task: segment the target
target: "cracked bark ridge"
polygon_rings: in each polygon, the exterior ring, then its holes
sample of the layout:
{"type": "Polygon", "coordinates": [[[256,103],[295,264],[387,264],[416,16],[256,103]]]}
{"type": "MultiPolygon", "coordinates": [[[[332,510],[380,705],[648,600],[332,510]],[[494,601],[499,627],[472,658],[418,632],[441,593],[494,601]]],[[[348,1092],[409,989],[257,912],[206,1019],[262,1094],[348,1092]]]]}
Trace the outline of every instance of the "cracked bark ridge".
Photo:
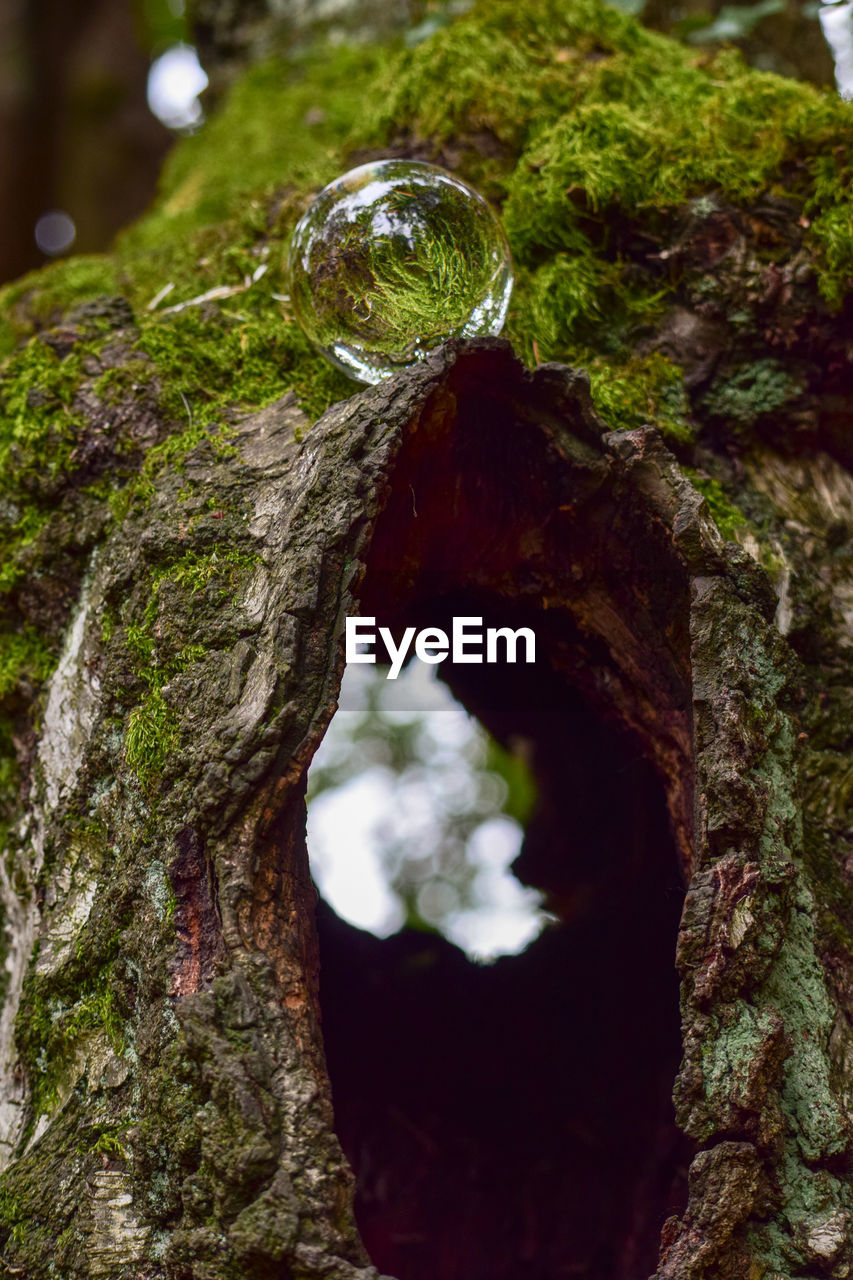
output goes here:
{"type": "Polygon", "coordinates": [[[305,772],[335,707],[343,663],[341,635],[347,612],[393,612],[407,598],[514,598],[541,618],[545,659],[595,707],[632,733],[660,776],[688,887],[678,958],[683,981],[684,1061],[675,1091],[680,1122],[698,1145],[685,1214],[667,1224],[657,1278],[844,1275],[851,1235],[850,1128],[836,1062],[853,1059],[848,1026],[814,948],[813,892],[802,867],[791,649],[774,624],[775,600],[763,572],[737,547],[723,542],[703,502],[653,429],[609,433],[593,412],[584,375],[553,364],[528,373],[500,339],[450,344],[418,366],[331,408],[308,432],[292,395],[199,446],[179,471],[164,470],[145,505],[134,507],[96,552],[48,695],[29,801],[4,859],[2,888],[13,931],[12,973],[1,1030],[5,1202],[24,1207],[28,1229],[5,1236],[6,1263],[37,1279],[61,1265],[72,1276],[374,1278],[351,1212],[352,1180],[335,1136],[318,1013],[314,900],[305,851],[305,772]],[[129,749],[132,717],[142,746],[129,749]]]}

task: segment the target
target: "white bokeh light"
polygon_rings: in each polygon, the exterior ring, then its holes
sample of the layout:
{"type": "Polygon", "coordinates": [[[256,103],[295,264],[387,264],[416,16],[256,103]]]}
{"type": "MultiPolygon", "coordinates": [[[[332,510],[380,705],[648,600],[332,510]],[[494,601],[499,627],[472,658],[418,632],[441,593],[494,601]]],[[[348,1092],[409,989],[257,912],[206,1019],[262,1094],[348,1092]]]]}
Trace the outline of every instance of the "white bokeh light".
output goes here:
{"type": "Polygon", "coordinates": [[[340,788],[324,793],[312,802],[309,810],[308,833],[312,870],[319,890],[341,917],[357,927],[369,930],[384,938],[399,930],[404,922],[404,911],[396,895],[390,890],[377,849],[374,828],[376,815],[384,810],[393,799],[393,782],[387,771],[376,765],[340,788]]]}
{"type": "Polygon", "coordinates": [[[549,917],[540,907],[540,896],[536,891],[523,887],[511,873],[510,866],[519,852],[522,833],[517,823],[503,815],[479,825],[468,841],[467,851],[470,861],[479,868],[476,878],[477,908],[451,913],[444,926],[447,937],[474,959],[490,959],[500,954],[517,954],[538,936],[549,917]]]}
{"type": "Polygon", "coordinates": [[[203,114],[199,96],[208,84],[208,79],[199,62],[195,48],[186,44],[177,44],[166,51],[152,63],[149,73],[147,87],[147,96],[150,109],[167,127],[177,130],[190,130],[202,122],[203,114]]]}
{"type": "Polygon", "coordinates": [[[56,256],[70,248],[76,237],[76,226],[70,215],[60,210],[52,210],[41,215],[35,224],[34,235],[38,248],[47,256],[56,256]]]}
{"type": "Polygon", "coordinates": [[[847,99],[853,98],[853,0],[841,0],[841,2],[822,4],[818,15],[825,38],[834,58],[836,79],[840,95],[847,99]]]}

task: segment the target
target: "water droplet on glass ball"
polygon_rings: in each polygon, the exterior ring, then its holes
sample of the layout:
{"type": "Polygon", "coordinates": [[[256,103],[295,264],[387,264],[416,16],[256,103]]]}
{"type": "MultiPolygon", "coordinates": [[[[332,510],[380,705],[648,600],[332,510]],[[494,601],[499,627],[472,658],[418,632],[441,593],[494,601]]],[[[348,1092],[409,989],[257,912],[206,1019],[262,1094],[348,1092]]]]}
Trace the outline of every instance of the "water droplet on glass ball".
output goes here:
{"type": "Polygon", "coordinates": [[[338,367],[361,382],[375,383],[428,354],[451,336],[497,335],[503,327],[513,283],[509,249],[498,219],[482,197],[459,179],[434,165],[408,160],[387,160],[359,166],[334,181],[317,196],[295,228],[289,255],[290,294],[298,320],[313,343],[338,367]]]}

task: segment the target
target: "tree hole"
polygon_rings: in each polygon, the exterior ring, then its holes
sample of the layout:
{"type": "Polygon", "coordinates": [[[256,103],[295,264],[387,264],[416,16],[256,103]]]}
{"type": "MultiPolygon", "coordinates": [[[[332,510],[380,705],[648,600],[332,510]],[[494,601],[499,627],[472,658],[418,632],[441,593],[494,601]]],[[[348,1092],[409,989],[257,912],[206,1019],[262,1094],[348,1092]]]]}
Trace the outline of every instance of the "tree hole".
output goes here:
{"type": "Polygon", "coordinates": [[[344,923],[324,904],[319,911],[320,999],[337,1131],[356,1178],[355,1211],[364,1242],[378,1270],[399,1280],[644,1280],[656,1267],[662,1226],[685,1202],[689,1146],[675,1127],[671,1095],[681,1053],[675,947],[693,831],[689,577],[672,534],[660,480],[668,462],[649,435],[608,433],[593,412],[584,375],[547,365],[529,374],[495,344],[463,352],[405,430],[351,580],[360,613],[399,638],[405,627],[452,629],[453,617],[481,617],[483,628],[531,628],[536,635],[536,663],[440,664],[439,678],[507,755],[525,761],[536,790],[512,873],[555,920],[518,953],[476,965],[446,937],[409,928],[382,939],[344,923]]]}
{"type": "MultiPolygon", "coordinates": [[[[379,1271],[402,1280],[549,1280],[576,1275],[594,1280],[642,1280],[655,1269],[662,1223],[684,1208],[689,1147],[674,1125],[671,1092],[680,1057],[678,987],[673,958],[684,889],[662,785],[635,737],[591,710],[544,659],[532,667],[442,667],[440,673],[511,758],[523,759],[536,784],[514,868],[518,896],[528,914],[530,941],[519,934],[485,952],[520,951],[479,965],[440,933],[404,927],[392,909],[376,935],[343,922],[324,902],[319,911],[322,1017],[338,1134],[356,1177],[356,1216],[366,1247],[379,1271]]],[[[507,856],[499,847],[501,809],[490,816],[475,806],[474,817],[497,865],[507,856]]],[[[364,747],[366,772],[396,753],[393,740],[364,747]]],[[[409,831],[414,864],[428,862],[423,828],[409,831]]],[[[430,605],[434,622],[459,606],[452,600],[430,605]]],[[[387,815],[387,830],[407,833],[397,811],[387,815]]],[[[431,921],[453,935],[452,910],[431,921]]],[[[335,744],[317,767],[334,771],[335,744]]],[[[396,728],[402,732],[416,707],[403,708],[396,728]]],[[[464,612],[480,613],[489,606],[468,601],[464,612]]],[[[448,713],[424,708],[422,722],[448,713]]],[[[418,917],[416,888],[407,913],[418,917]]],[[[433,852],[433,874],[441,865],[441,849],[433,852]]],[[[335,837],[347,848],[346,822],[335,837]]],[[[349,845],[361,838],[350,821],[349,845]]],[[[381,670],[372,687],[382,695],[381,670]]]]}

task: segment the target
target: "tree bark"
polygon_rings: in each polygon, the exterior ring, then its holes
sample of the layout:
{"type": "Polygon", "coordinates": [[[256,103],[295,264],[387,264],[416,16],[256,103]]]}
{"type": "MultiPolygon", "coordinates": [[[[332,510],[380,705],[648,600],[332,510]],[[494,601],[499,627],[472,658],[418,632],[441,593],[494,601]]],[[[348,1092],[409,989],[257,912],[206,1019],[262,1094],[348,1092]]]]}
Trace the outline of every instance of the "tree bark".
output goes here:
{"type": "MultiPolygon", "coordinates": [[[[3,1024],[5,1189],[17,1222],[6,1237],[6,1265],[39,1277],[55,1259],[70,1274],[370,1276],[351,1213],[352,1180],[335,1137],[319,1020],[316,938],[304,832],[305,769],[333,711],[342,664],[341,619],[355,609],[399,622],[468,599],[485,612],[535,623],[552,693],[565,683],[600,717],[626,729],[654,770],[688,890],[679,938],[684,1057],[676,1088],[679,1121],[697,1144],[685,1213],[667,1226],[659,1276],[745,1275],[787,1229],[803,1275],[843,1263],[849,1244],[846,1176],[849,1038],[840,969],[815,951],[813,891],[801,861],[802,813],[796,662],[773,617],[780,611],[762,571],[736,545],[723,543],[700,498],[652,429],[609,433],[594,415],[583,376],[553,365],[528,374],[497,340],[447,348],[415,368],[332,408],[298,444],[303,419],[291,397],[237,424],[236,446],[219,459],[206,443],[156,492],[153,508],[123,521],[92,560],[46,703],[25,817],[13,831],[2,882],[12,944],[3,1024]],[[141,780],[116,729],[127,687],[127,629],[147,626],[161,655],[199,639],[206,648],[161,689],[177,737],[156,786],[141,780]],[[176,567],[220,558],[230,594],[182,580],[176,567]],[[39,1078],[39,1052],[63,1037],[62,1066],[39,1078]],[[795,1181],[806,1189],[800,1202],[785,1199],[795,1181]],[[63,1196],[43,1201],[45,1177],[63,1196]],[[196,497],[177,500],[188,479],[196,497]]],[[[509,694],[456,670],[456,690],[501,733],[514,716],[509,694]]],[[[576,880],[554,852],[539,854],[538,883],[576,880]]],[[[545,777],[546,811],[537,846],[560,830],[545,777]]],[[[641,883],[644,867],[621,867],[641,883]]]]}
{"type": "MultiPolygon", "coordinates": [[[[6,920],[6,982],[0,1028],[0,1256],[9,1274],[159,1280],[368,1280],[372,1277],[519,1280],[574,1274],[601,1280],[808,1280],[849,1275],[853,1255],[850,823],[850,655],[853,644],[853,503],[845,326],[818,300],[796,206],[766,200],[738,210],[720,200],[655,222],[656,241],[614,216],[611,230],[627,260],[708,283],[669,302],[636,351],[666,353],[682,367],[703,432],[682,466],[654,423],[614,430],[582,371],[549,361],[529,370],[502,339],[452,342],[392,380],[342,399],[311,424],[291,392],[257,413],[230,407],[220,426],[193,433],[174,455],[155,393],[182,387],[177,363],[159,387],[135,354],[133,318],[123,299],[101,299],[42,331],[29,348],[81,362],[72,406],[83,421],[69,466],[87,488],[26,465],[26,438],[15,437],[26,487],[52,507],[51,523],[18,548],[2,620],[25,637],[18,680],[0,686],[20,771],[4,809],[0,892],[6,920]],[[518,959],[475,970],[447,944],[426,938],[368,939],[315,906],[304,835],[306,771],[337,704],[345,617],[358,612],[396,629],[475,614],[489,625],[532,626],[538,641],[536,669],[444,665],[449,687],[501,742],[521,744],[540,790],[516,872],[545,891],[562,924],[518,959]],[[804,387],[782,419],[737,401],[739,369],[783,348],[804,387]],[[750,308],[749,351],[737,346],[722,317],[750,308]],[[59,645],[49,679],[30,634],[36,624],[59,645]],[[101,380],[119,374],[134,391],[108,405],[101,380]],[[106,497],[95,482],[103,475],[136,479],[106,497]],[[725,402],[709,370],[734,369],[725,402]],[[161,469],[143,470],[156,442],[161,469]]],[[[40,407],[37,368],[26,409],[40,407]]]]}

